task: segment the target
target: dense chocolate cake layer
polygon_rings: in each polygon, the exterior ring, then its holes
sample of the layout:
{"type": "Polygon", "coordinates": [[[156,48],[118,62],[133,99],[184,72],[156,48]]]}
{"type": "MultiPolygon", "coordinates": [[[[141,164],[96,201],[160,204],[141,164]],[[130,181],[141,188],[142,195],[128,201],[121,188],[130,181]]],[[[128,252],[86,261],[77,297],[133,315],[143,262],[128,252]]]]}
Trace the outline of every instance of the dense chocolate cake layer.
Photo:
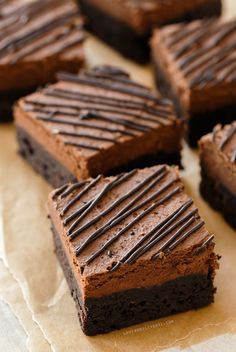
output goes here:
{"type": "MultiPolygon", "coordinates": [[[[9,1],[3,0],[0,5],[0,27],[1,31],[0,40],[0,100],[6,101],[5,107],[8,102],[5,97],[9,96],[9,104],[14,96],[18,98],[20,93],[26,90],[33,90],[40,85],[55,80],[55,73],[59,70],[67,70],[73,72],[77,72],[84,60],[83,47],[84,35],[82,18],[78,12],[78,8],[75,2],[71,0],[64,2],[56,0],[36,1],[27,2],[11,0],[9,1]]],[[[8,118],[10,114],[0,117],[1,121],[8,118]]]]}
{"type": "MultiPolygon", "coordinates": [[[[183,187],[176,169],[164,165],[135,171],[108,178],[100,176],[94,179],[63,186],[59,189],[52,192],[49,198],[49,212],[54,229],[56,245],[59,252],[65,254],[58,254],[61,259],[65,271],[72,272],[77,286],[75,297],[81,308],[82,319],[88,320],[90,315],[89,306],[92,298],[104,303],[112,301],[112,297],[122,297],[122,303],[127,292],[127,300],[132,300],[133,289],[141,289],[140,294],[150,288],[150,300],[152,301],[154,292],[159,295],[172,280],[174,286],[189,279],[189,285],[186,289],[186,293],[190,291],[190,287],[193,280],[197,284],[200,277],[205,277],[213,294],[213,286],[212,282],[217,264],[217,258],[213,251],[213,236],[209,234],[192,201],[183,191],[183,187]]],[[[126,325],[120,322],[116,312],[112,311],[112,319],[117,319],[116,323],[107,321],[107,328],[101,318],[101,327],[98,323],[97,332],[106,331],[126,325]]],[[[138,307],[134,320],[129,323],[139,322],[149,318],[146,314],[142,315],[138,307]]],[[[193,304],[185,302],[176,308],[175,312],[191,308],[197,308],[193,304]]],[[[163,313],[148,314],[151,319],[171,312],[163,308],[163,313]]],[[[213,301],[208,289],[204,292],[208,298],[201,298],[203,302],[213,301]]],[[[87,333],[97,333],[92,329],[84,327],[87,333]]],[[[67,280],[71,281],[71,275],[67,274],[67,280]]],[[[189,302],[196,300],[192,295],[189,302]]],[[[71,288],[74,293],[75,282],[71,288]]]]}
{"type": "Polygon", "coordinates": [[[149,58],[149,53],[148,40],[151,30],[155,26],[160,26],[175,22],[189,21],[198,18],[217,16],[221,14],[221,0],[209,0],[205,1],[201,0],[189,1],[178,0],[166,1],[126,1],[112,2],[109,0],[79,0],[82,11],[88,19],[87,24],[87,28],[97,36],[118,50],[124,55],[141,63],[147,62],[149,58]]]}
{"type": "Polygon", "coordinates": [[[219,20],[205,20],[203,21],[196,21],[189,24],[182,24],[174,25],[155,31],[151,44],[152,48],[152,54],[156,72],[156,79],[162,93],[166,96],[171,97],[174,101],[178,115],[190,120],[189,125],[189,136],[191,144],[196,144],[196,140],[200,133],[207,132],[211,129],[214,122],[225,122],[232,121],[234,118],[236,91],[236,57],[235,53],[236,31],[236,21],[227,22],[223,22],[219,20]]]}
{"type": "Polygon", "coordinates": [[[158,96],[145,87],[131,80],[126,72],[112,66],[100,66],[88,71],[84,71],[79,75],[75,75],[63,73],[59,74],[60,81],[20,100],[15,107],[15,124],[43,147],[56,160],[73,175],[79,179],[85,179],[90,176],[96,176],[101,173],[106,174],[144,158],[156,160],[156,155],[166,156],[167,160],[158,160],[165,162],[170,160],[174,155],[178,156],[181,148],[182,122],[175,117],[171,102],[158,96]]]}
{"type": "Polygon", "coordinates": [[[200,140],[200,157],[202,177],[202,181],[200,186],[201,192],[205,199],[216,209],[221,211],[228,222],[234,227],[236,227],[236,179],[236,121],[231,124],[224,126],[218,125],[215,127],[212,133],[205,136],[200,140]]]}

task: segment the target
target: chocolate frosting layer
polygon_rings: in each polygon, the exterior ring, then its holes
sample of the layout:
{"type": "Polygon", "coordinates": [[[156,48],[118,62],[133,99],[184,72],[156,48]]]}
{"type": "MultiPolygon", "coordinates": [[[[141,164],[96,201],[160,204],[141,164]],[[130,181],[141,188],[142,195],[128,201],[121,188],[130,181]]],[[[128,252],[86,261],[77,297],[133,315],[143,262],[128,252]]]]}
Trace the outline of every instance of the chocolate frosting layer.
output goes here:
{"type": "Polygon", "coordinates": [[[234,104],[236,96],[236,21],[222,22],[222,20],[213,19],[209,20],[194,21],[188,24],[180,24],[168,26],[155,32],[152,42],[154,57],[160,53],[158,58],[162,63],[175,91],[180,95],[183,108],[198,111],[213,110],[226,105],[234,104]]]}
{"type": "Polygon", "coordinates": [[[171,102],[158,96],[145,87],[131,80],[126,72],[112,66],[99,66],[90,71],[84,70],[78,75],[63,73],[58,74],[59,83],[47,87],[19,101],[15,110],[16,123],[25,129],[31,134],[43,145],[47,145],[47,149],[58,159],[74,174],[79,178],[85,178],[94,174],[98,168],[103,174],[106,170],[114,168],[145,154],[154,153],[158,151],[172,152],[180,150],[180,140],[182,132],[182,123],[176,119],[171,102]]]}
{"type": "Polygon", "coordinates": [[[203,137],[202,138],[199,143],[200,149],[200,154],[201,162],[208,174],[210,176],[216,179],[220,182],[236,196],[236,120],[232,124],[223,126],[218,125],[214,128],[213,132],[203,137]]]}
{"type": "Polygon", "coordinates": [[[61,238],[65,250],[85,295],[97,295],[106,294],[128,288],[152,286],[183,275],[199,272],[206,273],[209,269],[209,261],[212,254],[213,242],[213,236],[209,234],[192,200],[184,193],[177,169],[168,167],[164,165],[140,170],[134,170],[129,173],[107,178],[100,176],[82,183],[70,184],[52,192],[49,198],[49,210],[52,221],[61,238]]]}
{"type": "MultiPolygon", "coordinates": [[[[67,1],[51,0],[40,1],[40,0],[26,2],[11,0],[3,0],[0,5],[0,58],[1,76],[7,77],[7,80],[1,77],[0,90],[5,90],[18,87],[19,83],[16,77],[22,82],[21,85],[28,86],[27,81],[27,77],[21,79],[19,70],[23,71],[24,75],[34,75],[35,63],[39,63],[37,68],[43,76],[43,71],[47,71],[47,66],[55,67],[55,63],[48,64],[48,58],[52,58],[60,63],[60,61],[72,60],[77,58],[77,65],[81,64],[83,58],[82,51],[82,44],[85,38],[83,30],[83,21],[75,2],[71,0],[67,1]],[[43,66],[41,70],[40,65],[43,66]],[[13,80],[17,82],[10,82],[13,80]]],[[[67,67],[62,65],[57,68],[67,67]]],[[[48,79],[52,78],[48,73],[48,79]]]]}
{"type": "Polygon", "coordinates": [[[111,16],[127,24],[133,28],[138,32],[143,33],[147,32],[155,26],[159,26],[165,23],[170,22],[184,15],[190,11],[202,5],[208,5],[212,3],[212,7],[216,4],[211,0],[193,0],[189,1],[183,0],[118,0],[114,1],[106,0],[87,0],[87,2],[95,6],[111,16]]]}

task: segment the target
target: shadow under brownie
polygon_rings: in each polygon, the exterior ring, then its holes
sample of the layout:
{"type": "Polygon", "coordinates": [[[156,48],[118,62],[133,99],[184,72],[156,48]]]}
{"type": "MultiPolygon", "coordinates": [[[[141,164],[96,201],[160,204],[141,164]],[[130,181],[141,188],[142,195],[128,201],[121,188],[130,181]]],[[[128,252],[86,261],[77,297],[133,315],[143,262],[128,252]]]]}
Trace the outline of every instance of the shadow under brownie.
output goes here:
{"type": "Polygon", "coordinates": [[[85,179],[90,176],[94,177],[100,174],[112,174],[138,166],[151,165],[162,162],[180,164],[180,156],[182,129],[182,123],[175,116],[171,102],[158,96],[145,87],[131,80],[126,72],[112,66],[100,66],[90,70],[85,70],[78,75],[73,75],[61,73],[59,82],[20,100],[15,107],[15,120],[19,145],[19,150],[22,156],[30,162],[36,171],[43,175],[53,186],[57,187],[68,181],[76,179],[85,179]]]}
{"type": "Polygon", "coordinates": [[[1,30],[0,43],[0,122],[8,121],[12,119],[12,106],[15,101],[21,97],[33,91],[39,86],[55,80],[55,73],[59,70],[67,70],[71,72],[77,72],[83,63],[84,59],[83,46],[84,37],[82,17],[78,14],[78,8],[74,1],[61,2],[57,0],[50,0],[42,1],[38,0],[33,2],[13,1],[2,1],[1,8],[0,26],[1,30]]]}
{"type": "Polygon", "coordinates": [[[214,126],[219,122],[226,123],[230,122],[234,119],[236,91],[235,71],[236,59],[235,53],[236,27],[236,21],[224,22],[221,20],[214,19],[210,20],[195,21],[189,24],[180,24],[169,26],[155,31],[151,43],[153,60],[157,84],[163,95],[171,98],[174,102],[178,116],[184,117],[188,123],[187,140],[191,146],[197,146],[197,142],[201,136],[211,131],[214,126]]]}
{"type": "Polygon", "coordinates": [[[215,290],[213,281],[218,264],[214,249],[213,236],[209,234],[192,201],[184,192],[177,170],[166,166],[156,166],[151,168],[136,170],[115,177],[105,178],[101,176],[81,183],[68,184],[52,192],[49,197],[49,212],[52,223],[56,253],[60,261],[77,308],[82,329],[88,335],[103,333],[148,320],[202,307],[212,302],[215,290]]]}
{"type": "Polygon", "coordinates": [[[140,63],[146,63],[149,59],[149,50],[148,41],[153,27],[165,25],[169,23],[188,21],[198,18],[217,16],[221,15],[221,0],[198,0],[194,1],[174,0],[166,2],[160,1],[135,1],[137,0],[129,1],[125,0],[117,2],[106,0],[78,0],[83,14],[87,17],[87,21],[86,25],[89,31],[90,31],[123,54],[123,55],[140,63]]]}
{"type": "Polygon", "coordinates": [[[212,133],[202,137],[199,143],[200,149],[201,178],[200,190],[202,195],[209,203],[213,208],[221,212],[226,220],[232,227],[236,229],[236,122],[234,122],[230,125],[223,126],[217,124],[212,133]]]}

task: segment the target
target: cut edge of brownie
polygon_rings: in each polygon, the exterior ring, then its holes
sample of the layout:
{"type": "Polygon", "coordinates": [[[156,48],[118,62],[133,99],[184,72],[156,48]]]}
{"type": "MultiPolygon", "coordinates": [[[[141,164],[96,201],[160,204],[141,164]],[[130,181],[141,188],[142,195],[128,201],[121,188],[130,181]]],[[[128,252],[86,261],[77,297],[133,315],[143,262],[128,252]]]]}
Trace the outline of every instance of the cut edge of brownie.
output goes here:
{"type": "MultiPolygon", "coordinates": [[[[79,0],[81,10],[89,19],[86,24],[86,28],[108,44],[116,49],[125,56],[138,62],[141,64],[146,64],[149,60],[149,51],[148,39],[151,34],[150,30],[143,34],[139,34],[133,29],[126,24],[108,15],[101,10],[94,6],[89,4],[86,0],[79,0]]],[[[222,9],[222,5],[221,0],[214,0],[208,5],[202,5],[177,18],[163,23],[160,25],[166,25],[172,23],[189,21],[206,17],[215,17],[220,16],[222,9]]]]}
{"type": "Polygon", "coordinates": [[[91,336],[98,334],[107,333],[113,330],[123,328],[135,324],[187,311],[188,310],[201,308],[214,302],[214,296],[216,289],[213,284],[214,271],[209,270],[208,275],[198,274],[190,275],[167,282],[161,285],[148,288],[132,289],[110,295],[95,298],[91,297],[86,299],[85,304],[90,313],[87,320],[82,307],[79,289],[65,253],[59,235],[52,224],[52,229],[56,255],[60,263],[64,273],[72,296],[75,301],[82,329],[86,335],[91,336]],[[112,323],[107,327],[108,320],[112,323]]]}
{"type": "MultiPolygon", "coordinates": [[[[40,144],[21,127],[16,125],[16,130],[19,147],[19,152],[22,157],[28,161],[36,172],[40,174],[54,187],[61,187],[64,183],[76,181],[76,177],[57,160],[40,144]]],[[[131,170],[137,167],[141,168],[158,164],[166,163],[170,165],[174,164],[181,166],[181,151],[170,153],[166,153],[162,151],[153,154],[146,155],[118,168],[111,170],[104,175],[115,175],[125,171],[131,170]]],[[[92,177],[97,175],[91,175],[92,177]]]]}
{"type": "Polygon", "coordinates": [[[214,209],[221,212],[226,221],[234,228],[236,229],[236,219],[235,215],[236,203],[236,197],[220,182],[216,179],[214,179],[208,175],[203,165],[201,163],[201,173],[200,192],[203,197],[211,206],[214,209]]]}

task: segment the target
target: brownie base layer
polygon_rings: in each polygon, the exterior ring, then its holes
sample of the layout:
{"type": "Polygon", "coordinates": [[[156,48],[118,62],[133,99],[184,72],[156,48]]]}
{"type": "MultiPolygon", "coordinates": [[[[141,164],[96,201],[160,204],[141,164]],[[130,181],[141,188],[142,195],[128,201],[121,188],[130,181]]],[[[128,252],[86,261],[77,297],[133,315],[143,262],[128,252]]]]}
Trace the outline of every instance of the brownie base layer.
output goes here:
{"type": "Polygon", "coordinates": [[[232,227],[236,229],[236,195],[232,194],[225,186],[216,179],[214,179],[208,175],[203,166],[201,166],[201,177],[200,190],[201,194],[206,201],[216,210],[220,211],[225,219],[232,227]]]}
{"type": "Polygon", "coordinates": [[[9,122],[13,120],[13,115],[12,108],[15,102],[20,98],[29,94],[33,92],[36,88],[31,88],[33,89],[26,89],[11,91],[4,93],[0,93],[0,123],[2,123],[9,122]]]}
{"type": "Polygon", "coordinates": [[[182,277],[159,286],[154,286],[150,288],[140,288],[114,293],[108,296],[94,297],[87,298],[83,304],[81,301],[81,297],[79,289],[65,253],[59,236],[55,229],[56,228],[52,228],[56,254],[59,260],[68,283],[71,294],[75,301],[81,326],[85,334],[90,336],[103,333],[107,333],[113,330],[118,329],[139,323],[194,309],[200,308],[214,302],[214,297],[215,289],[213,285],[212,274],[210,271],[208,275],[198,274],[182,277]]]}
{"type": "MultiPolygon", "coordinates": [[[[89,18],[86,26],[88,30],[95,34],[95,35],[127,57],[136,61],[142,64],[149,62],[149,51],[148,39],[150,36],[150,32],[140,34],[127,25],[116,19],[110,16],[96,7],[91,5],[85,0],[78,0],[83,14],[89,18]]],[[[161,25],[165,25],[169,23],[188,21],[199,18],[218,16],[221,14],[222,8],[221,0],[212,0],[211,4],[200,6],[180,17],[167,21],[163,20],[161,25]]]]}
{"type": "MultiPolygon", "coordinates": [[[[33,138],[21,127],[17,126],[17,136],[19,147],[19,152],[33,167],[36,172],[40,174],[54,187],[59,187],[68,182],[72,182],[76,180],[75,176],[68,170],[58,161],[49,153],[33,138]]],[[[151,155],[146,155],[133,161],[128,164],[118,168],[111,170],[106,174],[110,175],[114,175],[122,172],[131,170],[134,168],[143,168],[147,166],[152,166],[158,164],[164,164],[162,163],[171,164],[180,165],[181,156],[179,151],[168,154],[163,152],[159,152],[155,154],[151,155]]],[[[90,175],[94,177],[98,175],[90,175]]]]}
{"type": "Polygon", "coordinates": [[[178,117],[185,120],[187,123],[185,138],[191,147],[197,147],[199,139],[204,135],[212,131],[215,125],[219,123],[226,124],[230,123],[235,120],[236,105],[229,106],[225,107],[212,111],[208,111],[201,113],[196,114],[192,113],[189,119],[186,118],[184,113],[181,107],[179,99],[173,91],[170,84],[166,78],[163,72],[157,59],[155,58],[153,61],[154,66],[156,83],[159,91],[161,92],[161,94],[171,99],[174,103],[175,109],[178,117]]]}
{"type": "Polygon", "coordinates": [[[75,176],[69,172],[66,168],[55,159],[37,142],[23,129],[18,127],[16,129],[17,137],[19,148],[19,152],[23,158],[27,160],[32,166],[34,170],[45,178],[53,187],[57,188],[68,182],[72,182],[76,180],[75,176]]]}

